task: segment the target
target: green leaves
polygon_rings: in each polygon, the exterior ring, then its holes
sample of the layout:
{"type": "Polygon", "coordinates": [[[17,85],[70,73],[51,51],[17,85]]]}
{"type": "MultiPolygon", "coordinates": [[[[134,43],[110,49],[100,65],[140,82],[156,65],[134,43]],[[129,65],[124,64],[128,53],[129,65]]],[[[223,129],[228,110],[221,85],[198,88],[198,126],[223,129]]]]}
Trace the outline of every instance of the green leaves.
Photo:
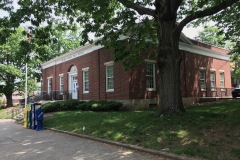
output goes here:
{"type": "Polygon", "coordinates": [[[2,64],[1,66],[0,64],[0,74],[2,79],[4,79],[8,76],[13,76],[17,78],[21,78],[23,76],[21,71],[19,71],[21,70],[12,65],[6,65],[2,64]]]}
{"type": "Polygon", "coordinates": [[[225,39],[224,41],[225,36],[223,32],[218,27],[214,26],[206,26],[204,30],[199,33],[199,37],[201,41],[206,43],[209,44],[217,46],[222,47],[224,48],[226,44],[225,39]]]}

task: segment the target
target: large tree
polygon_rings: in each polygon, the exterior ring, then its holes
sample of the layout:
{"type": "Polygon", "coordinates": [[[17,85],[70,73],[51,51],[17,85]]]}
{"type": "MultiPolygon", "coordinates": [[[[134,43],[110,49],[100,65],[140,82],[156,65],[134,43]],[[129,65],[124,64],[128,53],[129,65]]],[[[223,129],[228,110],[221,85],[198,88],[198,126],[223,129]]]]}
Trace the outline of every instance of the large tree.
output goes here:
{"type": "Polygon", "coordinates": [[[57,29],[53,27],[41,27],[35,28],[33,32],[30,33],[21,27],[15,28],[14,24],[7,18],[2,18],[0,21],[0,33],[1,37],[0,42],[0,93],[2,93],[6,96],[7,102],[7,107],[12,106],[12,95],[14,91],[25,92],[25,67],[28,62],[28,95],[31,94],[36,87],[35,78],[40,79],[41,71],[41,63],[55,57],[67,52],[70,50],[80,46],[79,41],[79,36],[80,32],[76,30],[77,31],[69,31],[57,29]]]}
{"type": "MultiPolygon", "coordinates": [[[[231,12],[235,10],[235,14],[239,12],[239,8],[240,4],[239,0],[163,0],[77,0],[73,0],[69,1],[65,0],[34,1],[28,0],[24,0],[19,2],[20,7],[12,17],[18,22],[29,21],[34,25],[39,25],[43,22],[47,22],[50,26],[54,23],[53,18],[60,20],[62,17],[63,26],[72,26],[80,23],[83,27],[83,43],[89,41],[88,33],[92,32],[97,37],[103,37],[98,43],[102,44],[107,47],[115,49],[115,56],[116,60],[121,60],[126,64],[131,67],[143,61],[140,53],[150,48],[149,46],[157,45],[157,51],[152,53],[152,57],[156,58],[157,65],[159,70],[160,98],[160,113],[177,113],[185,111],[182,101],[180,82],[180,71],[181,55],[179,51],[179,39],[182,29],[189,23],[195,20],[210,16],[216,14],[221,17],[231,12]],[[123,38],[120,36],[127,36],[127,43],[118,42],[123,38]],[[227,13],[223,10],[229,11],[227,13]]],[[[6,9],[12,8],[8,6],[6,9]]]]}
{"type": "Polygon", "coordinates": [[[23,76],[22,71],[24,69],[25,63],[24,63],[26,58],[23,55],[21,51],[20,47],[19,47],[23,37],[21,28],[17,29],[15,35],[14,33],[13,35],[14,31],[10,31],[5,28],[0,28],[1,35],[4,35],[5,33],[9,33],[9,34],[4,43],[0,45],[0,93],[2,93],[6,96],[7,102],[7,107],[13,106],[12,101],[12,96],[13,92],[17,89],[17,85],[18,85],[23,76]]]}

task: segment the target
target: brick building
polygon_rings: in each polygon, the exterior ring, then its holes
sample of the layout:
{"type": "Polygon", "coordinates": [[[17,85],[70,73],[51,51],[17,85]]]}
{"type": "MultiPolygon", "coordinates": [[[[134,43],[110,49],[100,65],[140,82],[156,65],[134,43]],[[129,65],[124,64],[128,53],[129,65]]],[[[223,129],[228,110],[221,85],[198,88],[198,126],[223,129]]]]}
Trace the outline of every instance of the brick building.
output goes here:
{"type": "MultiPolygon", "coordinates": [[[[123,65],[120,63],[114,63],[114,57],[111,50],[107,49],[102,46],[97,46],[89,44],[76,49],[42,64],[43,92],[45,99],[54,100],[68,99],[91,100],[116,100],[121,101],[133,107],[147,107],[147,106],[158,103],[158,70],[156,65],[156,61],[149,58],[150,53],[144,53],[145,63],[130,71],[125,71],[123,65]]],[[[231,96],[231,84],[230,65],[228,53],[228,50],[216,47],[189,39],[182,35],[179,46],[182,54],[181,75],[182,94],[184,103],[191,103],[200,97],[222,97],[231,96]]]]}

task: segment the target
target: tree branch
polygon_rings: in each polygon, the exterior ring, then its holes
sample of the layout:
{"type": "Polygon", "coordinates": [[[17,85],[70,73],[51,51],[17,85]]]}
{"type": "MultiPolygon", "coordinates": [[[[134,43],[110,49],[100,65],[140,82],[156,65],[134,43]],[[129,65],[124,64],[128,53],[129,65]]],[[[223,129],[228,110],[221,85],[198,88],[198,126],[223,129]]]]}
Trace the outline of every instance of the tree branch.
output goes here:
{"type": "Polygon", "coordinates": [[[185,25],[186,25],[190,22],[196,19],[201,18],[212,15],[232,5],[235,3],[240,2],[239,0],[226,0],[221,3],[217,5],[206,9],[202,11],[198,11],[188,16],[180,22],[175,31],[176,33],[180,33],[185,25]]]}
{"type": "Polygon", "coordinates": [[[131,2],[128,0],[118,0],[118,2],[119,2],[127,8],[129,8],[135,10],[137,12],[139,13],[137,14],[143,15],[147,15],[154,16],[154,10],[140,6],[136,4],[131,2]]]}

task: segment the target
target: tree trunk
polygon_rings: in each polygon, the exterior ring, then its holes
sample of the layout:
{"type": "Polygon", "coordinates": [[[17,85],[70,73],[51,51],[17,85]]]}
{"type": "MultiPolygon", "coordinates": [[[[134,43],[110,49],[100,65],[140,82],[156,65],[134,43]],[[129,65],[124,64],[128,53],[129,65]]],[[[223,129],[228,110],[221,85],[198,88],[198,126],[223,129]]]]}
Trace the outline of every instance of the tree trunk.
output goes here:
{"type": "Polygon", "coordinates": [[[12,94],[5,94],[7,101],[7,106],[5,107],[12,107],[13,105],[12,98],[12,94]]]}
{"type": "Polygon", "coordinates": [[[180,73],[181,55],[179,51],[179,42],[180,32],[179,34],[173,33],[174,29],[176,25],[175,21],[160,21],[157,23],[158,27],[158,37],[159,47],[157,59],[157,63],[159,71],[160,79],[159,78],[160,90],[160,103],[159,110],[160,114],[167,114],[165,113],[175,114],[183,112],[185,112],[184,106],[183,105],[181,92],[180,73]]]}

